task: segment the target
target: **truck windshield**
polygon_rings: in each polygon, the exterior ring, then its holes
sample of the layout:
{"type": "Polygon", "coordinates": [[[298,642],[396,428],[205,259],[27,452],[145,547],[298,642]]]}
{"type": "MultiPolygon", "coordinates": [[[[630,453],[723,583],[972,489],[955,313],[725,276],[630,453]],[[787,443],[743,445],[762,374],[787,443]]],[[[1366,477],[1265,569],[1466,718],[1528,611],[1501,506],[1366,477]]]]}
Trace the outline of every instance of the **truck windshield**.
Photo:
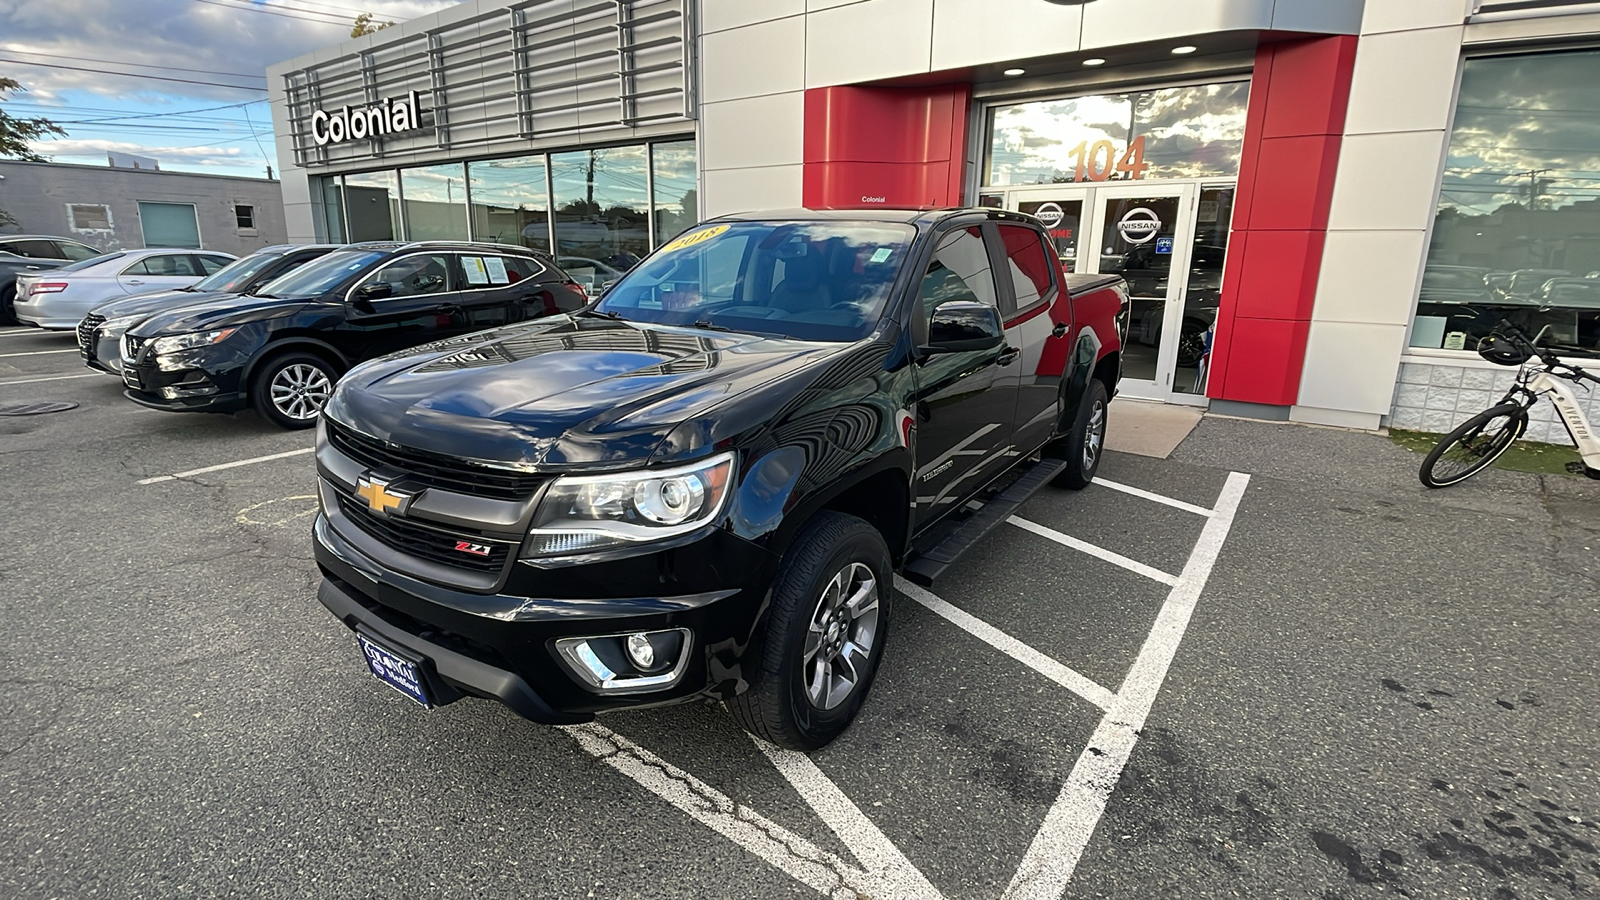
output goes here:
{"type": "Polygon", "coordinates": [[[384,251],[360,250],[336,251],[291,271],[268,283],[256,294],[260,297],[290,299],[309,299],[320,296],[335,288],[373,262],[392,255],[384,251]]]}
{"type": "Polygon", "coordinates": [[[740,222],[699,226],[663,246],[628,273],[605,296],[597,310],[629,320],[674,325],[708,325],[731,330],[823,341],[853,341],[870,334],[882,315],[893,281],[916,231],[911,227],[890,222],[740,222]]]}

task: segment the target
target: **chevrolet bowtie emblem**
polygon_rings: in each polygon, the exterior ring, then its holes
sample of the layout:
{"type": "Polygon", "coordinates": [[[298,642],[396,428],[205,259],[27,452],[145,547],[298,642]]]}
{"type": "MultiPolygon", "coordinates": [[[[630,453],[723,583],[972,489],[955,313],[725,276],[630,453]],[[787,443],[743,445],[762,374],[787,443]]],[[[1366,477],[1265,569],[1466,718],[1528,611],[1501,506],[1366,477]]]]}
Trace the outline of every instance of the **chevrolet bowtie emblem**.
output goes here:
{"type": "Polygon", "coordinates": [[[364,500],[372,511],[384,514],[404,514],[409,503],[413,498],[413,494],[396,491],[392,491],[388,488],[389,482],[366,475],[358,477],[356,494],[364,500]]]}

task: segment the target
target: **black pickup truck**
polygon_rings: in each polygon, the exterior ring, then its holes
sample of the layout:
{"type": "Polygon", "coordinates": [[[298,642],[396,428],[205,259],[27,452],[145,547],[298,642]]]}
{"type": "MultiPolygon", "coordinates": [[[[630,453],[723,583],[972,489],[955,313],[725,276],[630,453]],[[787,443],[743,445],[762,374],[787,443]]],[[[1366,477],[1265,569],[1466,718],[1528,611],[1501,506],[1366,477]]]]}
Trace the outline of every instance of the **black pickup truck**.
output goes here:
{"type": "Polygon", "coordinates": [[[927,584],[1046,482],[1077,489],[1094,477],[1119,370],[1128,294],[1120,277],[1066,277],[1036,219],[1002,210],[894,210],[752,213],[707,221],[653,252],[587,309],[397,352],[351,369],[324,408],[316,449],[321,512],[313,529],[322,603],[354,631],[372,673],[427,707],[470,695],[495,699],[535,722],[576,723],[604,710],[708,698],[725,700],[747,729],[786,748],[819,748],[847,727],[868,691],[889,634],[896,572],[927,584]]]}

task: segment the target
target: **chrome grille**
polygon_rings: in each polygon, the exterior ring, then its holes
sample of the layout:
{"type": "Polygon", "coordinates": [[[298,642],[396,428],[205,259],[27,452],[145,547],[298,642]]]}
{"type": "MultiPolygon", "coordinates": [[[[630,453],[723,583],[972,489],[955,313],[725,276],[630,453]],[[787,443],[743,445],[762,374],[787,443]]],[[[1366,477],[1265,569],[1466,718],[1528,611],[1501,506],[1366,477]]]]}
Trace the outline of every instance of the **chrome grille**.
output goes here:
{"type": "Polygon", "coordinates": [[[104,317],[90,313],[81,320],[76,330],[76,334],[79,347],[93,355],[96,333],[99,327],[106,321],[104,317]]]}

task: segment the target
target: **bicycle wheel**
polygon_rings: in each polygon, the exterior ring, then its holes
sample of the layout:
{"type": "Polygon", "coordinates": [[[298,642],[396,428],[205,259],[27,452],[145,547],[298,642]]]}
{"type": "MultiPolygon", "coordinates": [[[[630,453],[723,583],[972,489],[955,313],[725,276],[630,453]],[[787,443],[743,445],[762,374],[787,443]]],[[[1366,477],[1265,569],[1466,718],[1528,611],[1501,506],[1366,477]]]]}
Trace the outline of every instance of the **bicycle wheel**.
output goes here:
{"type": "Polygon", "coordinates": [[[1479,413],[1447,435],[1428,453],[1419,471],[1420,481],[1429,488],[1444,487],[1465,480],[1493,463],[1524,433],[1528,422],[1528,411],[1517,403],[1504,403],[1479,413]]]}

